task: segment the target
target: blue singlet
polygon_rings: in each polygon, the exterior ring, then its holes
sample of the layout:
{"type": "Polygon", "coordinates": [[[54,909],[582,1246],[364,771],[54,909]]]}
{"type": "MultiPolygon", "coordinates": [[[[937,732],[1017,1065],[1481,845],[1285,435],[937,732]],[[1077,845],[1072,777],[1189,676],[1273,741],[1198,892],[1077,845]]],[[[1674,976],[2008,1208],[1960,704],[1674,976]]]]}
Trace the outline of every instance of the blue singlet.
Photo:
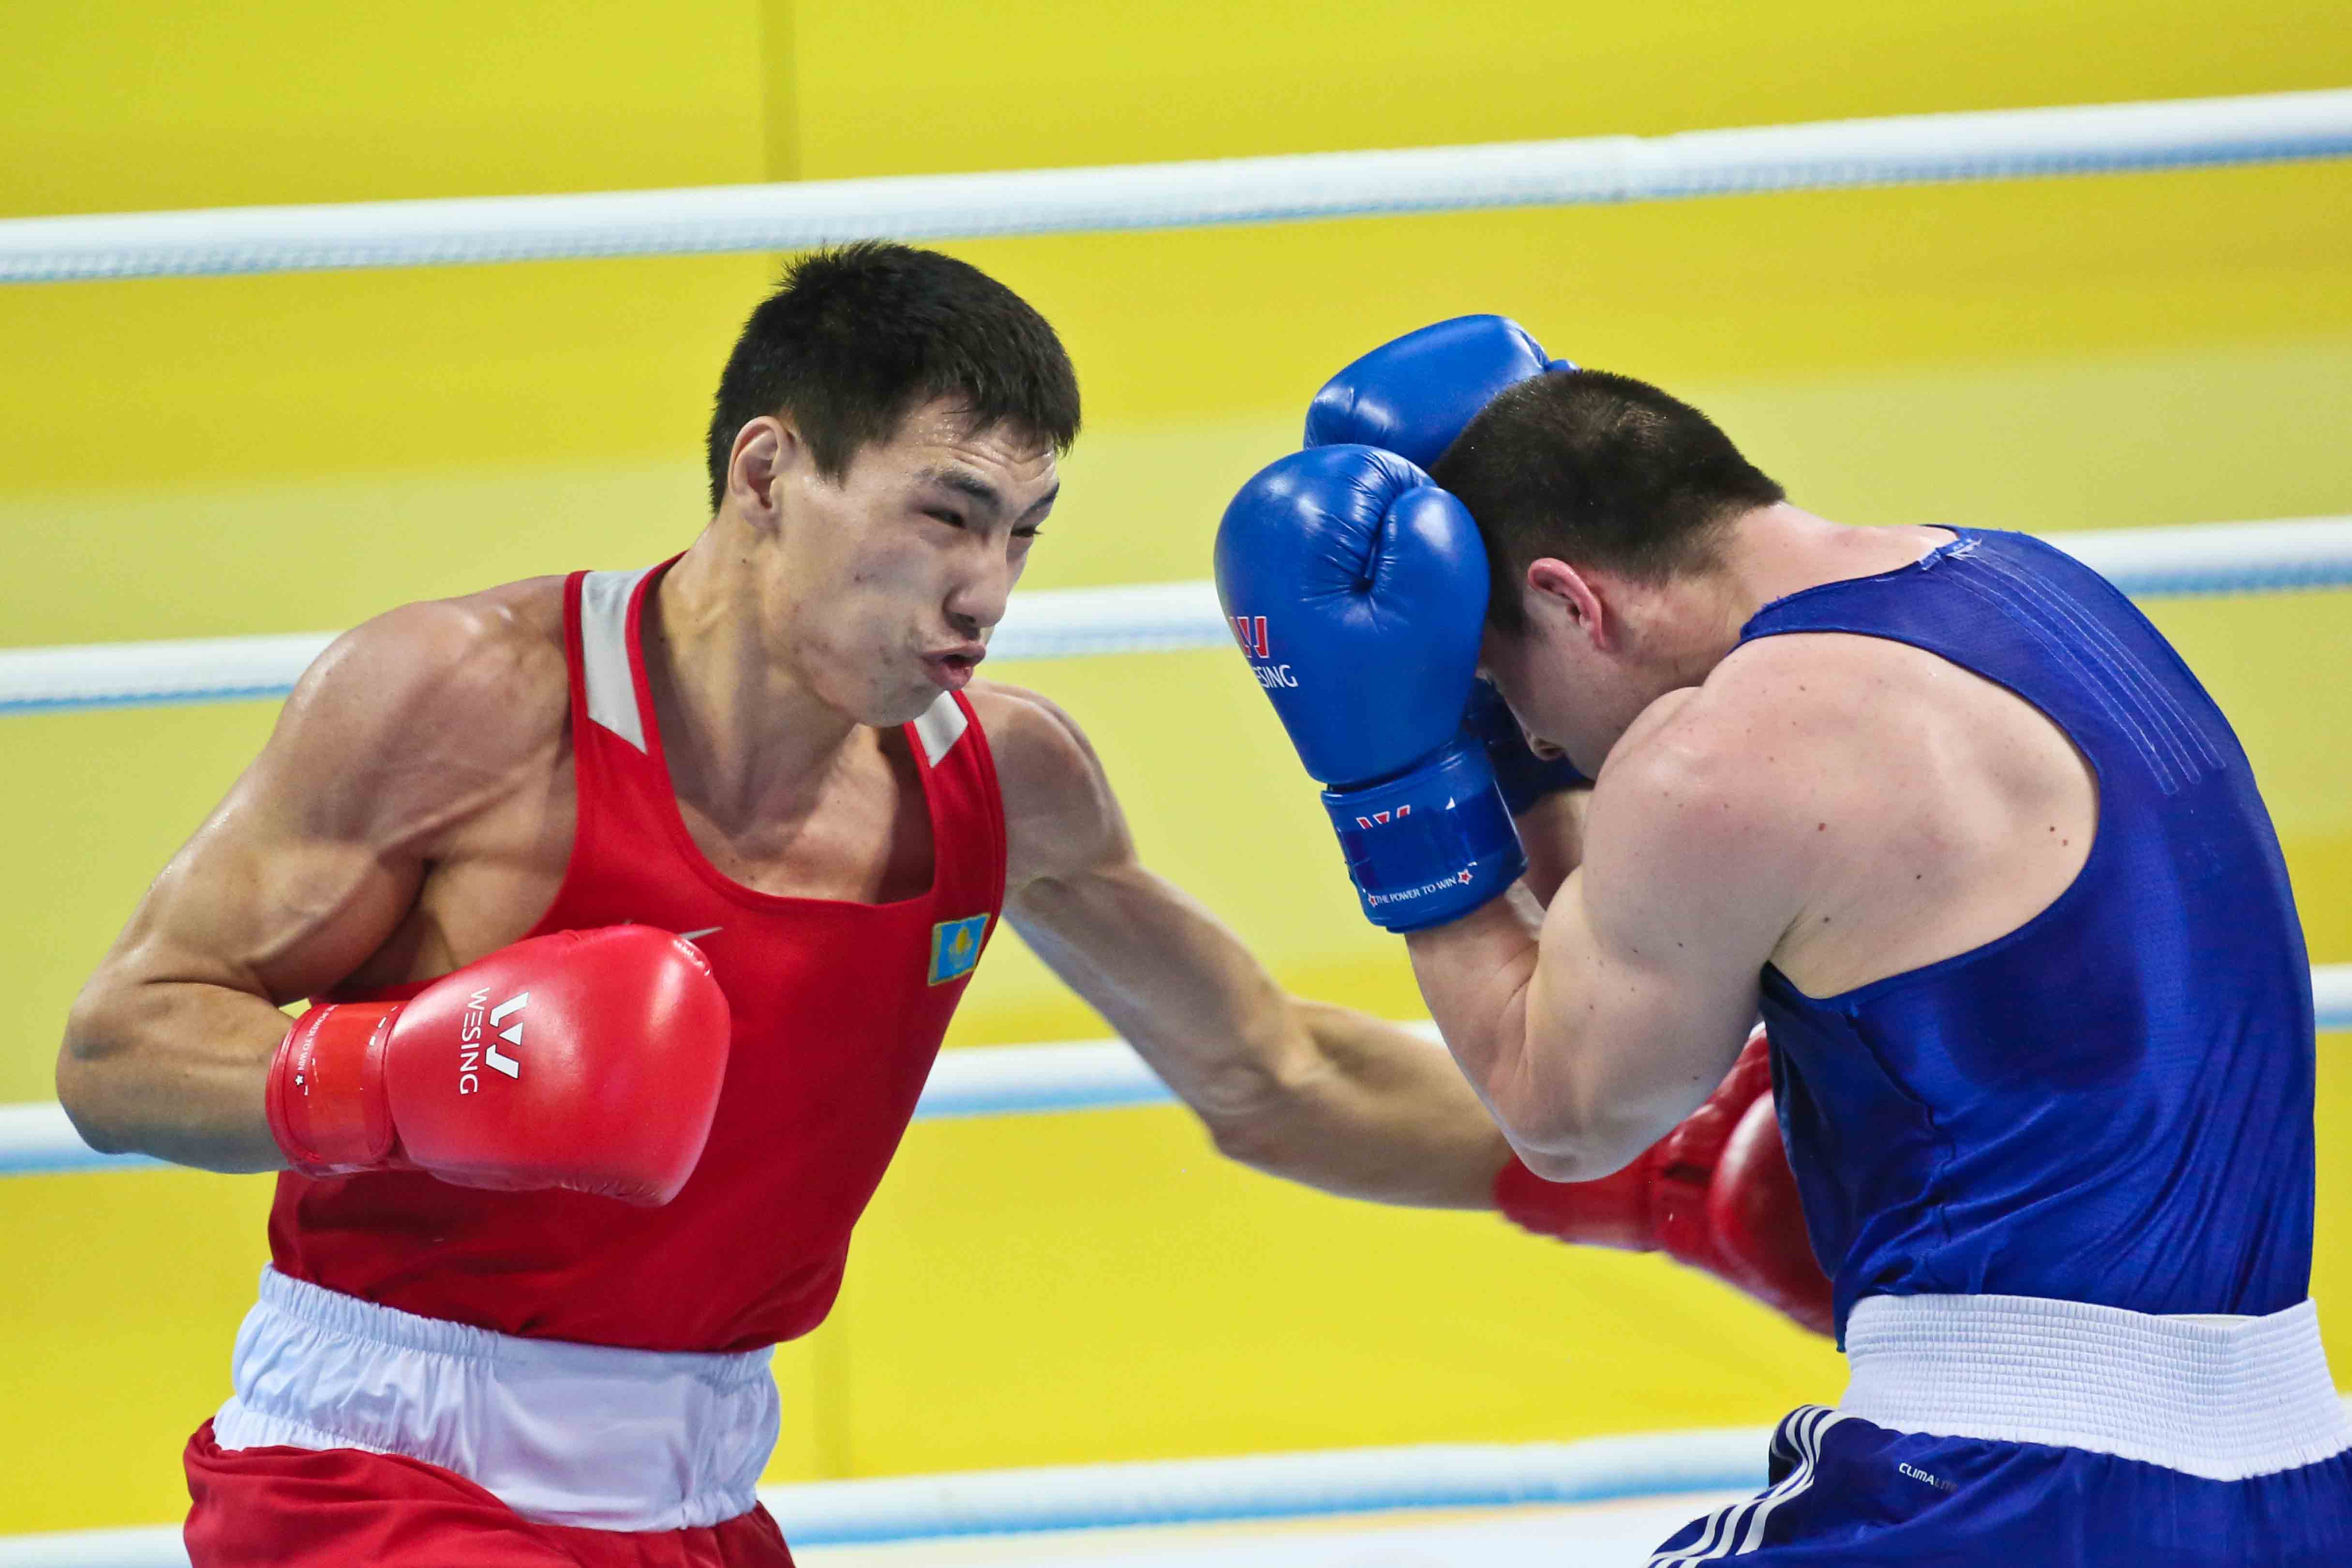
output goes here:
{"type": "Polygon", "coordinates": [[[2278,844],[2241,745],[2200,684],[2126,596],[2070,556],[2021,534],[1966,531],[1900,571],[1811,588],[1765,606],[1742,637],[1845,632],[1913,644],[2017,693],[2063,730],[2096,772],[2099,816],[2086,864],[2057,900],[2014,931],[1968,952],[1826,998],[1810,998],[1770,967],[1761,982],[1782,1130],[1854,1374],[1840,1408],[1801,1408],[1775,1434],[1769,1490],[1692,1522],[1651,1559],[1656,1568],[1739,1559],[1772,1568],[2337,1568],[2352,1562],[2352,1426],[2337,1405],[2307,1294],[2313,1239],[2315,1037],[2307,958],[2278,844]]]}
{"type": "Polygon", "coordinates": [[[2097,773],[2098,821],[2087,864],[2057,901],[2015,931],[1966,953],[1827,998],[1811,998],[1769,967],[1762,987],[1780,1115],[1815,1250],[1833,1278],[1838,1322],[1866,1295],[1992,1293],[2055,1298],[2159,1314],[2268,1314],[2299,1303],[2308,1291],[2313,1232],[2315,1034],[2307,957],[2280,848],[2244,752],[2218,708],[2169,646],[2123,594],[2067,554],[2023,534],[1968,531],[1909,568],[1801,591],[1758,612],[1742,637],[1831,631],[1884,637],[1918,647],[2015,692],[2063,729],[2097,773]]]}

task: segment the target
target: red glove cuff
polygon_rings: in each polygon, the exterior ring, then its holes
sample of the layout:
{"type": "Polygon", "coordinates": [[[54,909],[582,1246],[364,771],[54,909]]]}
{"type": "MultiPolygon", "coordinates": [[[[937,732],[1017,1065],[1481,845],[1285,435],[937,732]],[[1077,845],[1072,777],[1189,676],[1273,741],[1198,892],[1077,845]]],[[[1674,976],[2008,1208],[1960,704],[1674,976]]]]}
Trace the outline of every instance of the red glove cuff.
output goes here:
{"type": "Polygon", "coordinates": [[[271,1133],[295,1170],[313,1177],[341,1175],[384,1166],[394,1153],[395,1139],[383,1083],[383,1055],[396,1004],[341,1004],[312,1007],[294,1023],[275,1054],[267,1081],[266,1110],[271,1133]]]}

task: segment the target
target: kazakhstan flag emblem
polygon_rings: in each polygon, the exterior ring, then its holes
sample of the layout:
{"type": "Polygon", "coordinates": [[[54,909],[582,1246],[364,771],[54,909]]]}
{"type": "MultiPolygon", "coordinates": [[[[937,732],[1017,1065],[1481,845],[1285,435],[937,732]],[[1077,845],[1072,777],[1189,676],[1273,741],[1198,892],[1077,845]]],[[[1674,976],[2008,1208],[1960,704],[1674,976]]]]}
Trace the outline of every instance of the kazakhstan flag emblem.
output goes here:
{"type": "Polygon", "coordinates": [[[955,980],[971,973],[978,962],[990,917],[985,913],[960,920],[940,922],[933,927],[928,983],[935,985],[955,980]]]}

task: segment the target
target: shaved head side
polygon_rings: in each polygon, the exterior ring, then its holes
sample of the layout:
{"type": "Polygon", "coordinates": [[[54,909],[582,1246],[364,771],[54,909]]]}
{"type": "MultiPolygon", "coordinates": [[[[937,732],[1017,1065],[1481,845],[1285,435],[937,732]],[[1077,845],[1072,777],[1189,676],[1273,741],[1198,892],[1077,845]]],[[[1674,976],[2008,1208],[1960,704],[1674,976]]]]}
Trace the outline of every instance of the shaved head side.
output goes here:
{"type": "Polygon", "coordinates": [[[1463,501],[1479,528],[1494,574],[1488,618],[1498,630],[1515,634],[1524,629],[1518,583],[1530,563],[1547,556],[1652,581],[1711,566],[1720,528],[1739,514],[1785,500],[1784,489],[1753,466],[1706,415],[1647,383],[1603,372],[1580,370],[1536,375],[1507,388],[1486,405],[1433,467],[1431,477],[1463,501]]]}

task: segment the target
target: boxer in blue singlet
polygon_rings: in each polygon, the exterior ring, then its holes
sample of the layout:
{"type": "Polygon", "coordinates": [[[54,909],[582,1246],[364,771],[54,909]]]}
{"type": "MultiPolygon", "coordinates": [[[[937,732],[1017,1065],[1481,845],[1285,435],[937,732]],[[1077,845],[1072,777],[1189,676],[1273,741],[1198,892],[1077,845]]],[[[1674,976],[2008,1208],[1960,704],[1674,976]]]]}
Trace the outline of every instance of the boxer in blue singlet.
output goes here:
{"type": "Polygon", "coordinates": [[[1843,1401],[1792,1413],[1772,1439],[1769,1489],[1677,1532],[1654,1563],[2116,1565],[2352,1563],[2352,1429],[2329,1378],[2312,1302],[2314,1026],[2306,954],[2277,842],[2242,747],[2195,676],[2123,595],[2068,555],[2021,534],[1964,530],[1843,528],[1799,510],[1702,415],[1645,384],[1550,362],[1511,323],[1485,316],[1425,328],[1351,364],[1318,401],[1309,447],[1253,479],[1225,514],[1216,564],[1228,615],[1261,616],[1289,682],[1263,682],[1318,778],[1370,918],[1405,935],[1424,994],[1460,1065],[1528,1165],[1556,1180],[1589,1179],[1622,1164],[1717,1083],[1758,1014],[1768,1022],[1779,1116],[1852,1373],[1843,1401]],[[1599,780],[1513,825],[1465,707],[1483,666],[1538,757],[1599,780]]]}

